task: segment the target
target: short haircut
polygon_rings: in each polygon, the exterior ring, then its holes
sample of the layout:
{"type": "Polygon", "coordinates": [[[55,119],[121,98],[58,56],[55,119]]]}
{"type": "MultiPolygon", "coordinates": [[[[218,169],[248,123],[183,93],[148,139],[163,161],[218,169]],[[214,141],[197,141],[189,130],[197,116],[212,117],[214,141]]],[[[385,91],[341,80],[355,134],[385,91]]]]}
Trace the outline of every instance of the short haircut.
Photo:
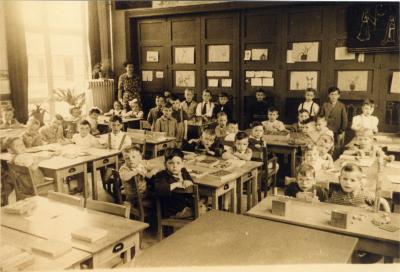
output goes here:
{"type": "Polygon", "coordinates": [[[229,123],[229,125],[238,125],[238,122],[235,120],[231,120],[229,123]]]}
{"type": "Polygon", "coordinates": [[[240,131],[236,133],[235,137],[235,141],[236,141],[248,138],[249,136],[246,132],[242,131],[240,131]]]}
{"type": "Polygon", "coordinates": [[[121,125],[123,122],[121,117],[117,115],[114,115],[110,117],[110,123],[117,122],[119,122],[121,125]]]}
{"type": "Polygon", "coordinates": [[[298,109],[298,114],[305,113],[310,114],[308,110],[304,109],[300,109],[299,111],[298,109]]]}
{"type": "Polygon", "coordinates": [[[165,102],[165,97],[162,95],[156,95],[155,99],[163,99],[165,102]]]}
{"type": "Polygon", "coordinates": [[[130,64],[131,64],[133,65],[133,61],[127,60],[123,63],[123,67],[125,68],[130,64]]]}
{"type": "Polygon", "coordinates": [[[362,168],[358,165],[354,163],[348,162],[350,163],[346,163],[341,169],[340,173],[342,174],[342,172],[353,172],[357,171],[361,173],[363,173],[362,168]]]}
{"type": "Polygon", "coordinates": [[[217,96],[222,97],[224,97],[229,98],[227,93],[226,92],[222,92],[217,96]]]}
{"type": "Polygon", "coordinates": [[[169,148],[167,149],[166,149],[164,157],[165,159],[165,163],[171,160],[176,156],[181,158],[183,161],[184,157],[184,154],[180,149],[176,148],[169,148]]]}
{"type": "Polygon", "coordinates": [[[206,128],[202,131],[202,135],[205,134],[207,134],[214,137],[216,136],[215,130],[211,128],[206,128]]]}
{"type": "Polygon", "coordinates": [[[261,93],[265,95],[266,95],[264,90],[260,88],[256,90],[256,93],[261,93]]]}
{"type": "Polygon", "coordinates": [[[34,125],[35,124],[40,126],[40,121],[35,118],[29,118],[29,120],[27,122],[27,126],[32,125],[34,125]]]}
{"type": "Polygon", "coordinates": [[[375,107],[374,101],[370,99],[365,99],[363,102],[362,106],[369,105],[367,106],[375,107]]]}
{"type": "Polygon", "coordinates": [[[113,107],[115,103],[118,103],[121,107],[122,108],[123,107],[122,103],[118,100],[115,100],[113,103],[113,107]]]}
{"type": "Polygon", "coordinates": [[[332,94],[330,93],[337,91],[340,95],[340,89],[339,88],[335,86],[332,86],[328,88],[328,94],[332,94]]]}
{"type": "Polygon", "coordinates": [[[165,108],[172,108],[172,104],[169,102],[165,103],[165,105],[163,106],[163,110],[165,108]]]}
{"type": "Polygon", "coordinates": [[[268,106],[268,112],[272,112],[270,113],[274,112],[278,112],[279,113],[278,109],[274,106],[270,106],[269,108],[268,106]]]}
{"type": "Polygon", "coordinates": [[[194,94],[194,90],[192,89],[187,88],[187,90],[186,88],[184,92],[189,92],[193,94],[194,94]]]}
{"type": "Polygon", "coordinates": [[[101,114],[101,110],[99,108],[95,107],[91,108],[89,111],[89,115],[93,114],[94,113],[101,114]]]}
{"type": "Polygon", "coordinates": [[[180,101],[180,99],[178,95],[172,95],[171,98],[172,101],[180,101]]]}
{"type": "Polygon", "coordinates": [[[372,139],[373,135],[374,135],[372,130],[367,128],[360,128],[362,129],[358,129],[356,132],[356,136],[360,136],[371,137],[372,139]]]}
{"type": "Polygon", "coordinates": [[[86,120],[83,120],[79,122],[79,125],[85,125],[89,126],[90,129],[91,127],[90,122],[86,120]]]}
{"type": "Polygon", "coordinates": [[[76,106],[72,106],[69,110],[69,113],[72,114],[73,110],[77,110],[81,111],[81,108],[76,106]]]}
{"type": "Polygon", "coordinates": [[[224,112],[220,112],[217,114],[217,118],[222,117],[227,117],[227,114],[224,112]]]}
{"type": "Polygon", "coordinates": [[[253,128],[257,127],[258,126],[262,126],[263,127],[262,123],[259,121],[255,121],[251,123],[250,127],[253,128]]]}
{"type": "Polygon", "coordinates": [[[306,88],[305,93],[310,92],[312,92],[314,95],[315,97],[316,93],[316,90],[313,88],[306,88]]]}
{"type": "Polygon", "coordinates": [[[312,118],[308,118],[300,122],[300,124],[304,125],[314,122],[312,118]]]}
{"type": "Polygon", "coordinates": [[[64,121],[64,118],[61,116],[63,115],[57,114],[56,113],[53,119],[53,122],[55,120],[64,121]]]}
{"type": "Polygon", "coordinates": [[[209,93],[211,96],[211,91],[207,89],[204,89],[202,92],[202,94],[207,93],[209,93]]]}
{"type": "Polygon", "coordinates": [[[306,163],[302,163],[297,169],[296,173],[296,177],[301,175],[302,176],[307,176],[310,172],[313,177],[317,176],[316,175],[316,172],[314,167],[310,164],[306,163]]]}
{"type": "Polygon", "coordinates": [[[123,149],[122,150],[122,154],[128,154],[134,151],[138,151],[137,152],[141,153],[140,147],[138,146],[135,145],[127,147],[123,149]]]}

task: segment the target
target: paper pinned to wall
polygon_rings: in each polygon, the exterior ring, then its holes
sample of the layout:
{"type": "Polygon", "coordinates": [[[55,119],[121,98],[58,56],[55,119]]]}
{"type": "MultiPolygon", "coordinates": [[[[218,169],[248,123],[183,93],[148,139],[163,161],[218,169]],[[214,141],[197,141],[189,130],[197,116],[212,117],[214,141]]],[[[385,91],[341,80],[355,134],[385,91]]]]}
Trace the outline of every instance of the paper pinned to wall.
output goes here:
{"type": "Polygon", "coordinates": [[[252,55],[252,51],[250,50],[245,50],[244,59],[246,61],[250,60],[252,55]]]}
{"type": "Polygon", "coordinates": [[[393,93],[400,93],[400,72],[393,72],[392,77],[390,92],[393,93]]]}
{"type": "Polygon", "coordinates": [[[162,71],[156,71],[156,78],[163,78],[164,76],[164,72],[162,71]]]}
{"type": "Polygon", "coordinates": [[[359,52],[357,61],[361,63],[363,63],[365,59],[365,54],[364,53],[360,53],[359,52]]]}
{"type": "Polygon", "coordinates": [[[287,63],[294,63],[293,56],[293,50],[287,50],[287,63]]]}
{"type": "Polygon", "coordinates": [[[176,87],[195,87],[195,71],[176,71],[175,74],[176,80],[175,78],[175,83],[176,87]]]}
{"type": "Polygon", "coordinates": [[[262,79],[260,78],[251,78],[251,86],[262,86],[262,79]]]}
{"type": "Polygon", "coordinates": [[[145,82],[149,82],[153,81],[153,71],[149,71],[143,70],[142,73],[142,81],[145,82]]]}
{"type": "Polygon", "coordinates": [[[229,77],[229,71],[212,70],[208,70],[206,73],[207,77],[229,77]]]}
{"type": "Polygon", "coordinates": [[[274,85],[274,79],[272,78],[262,78],[262,86],[271,87],[275,86],[274,85]]]}
{"type": "Polygon", "coordinates": [[[264,49],[252,49],[251,52],[251,59],[254,60],[267,60],[268,58],[268,49],[266,48],[262,48],[264,49]]]}
{"type": "Polygon", "coordinates": [[[273,72],[271,71],[261,71],[262,73],[261,72],[261,77],[272,78],[273,76],[273,72]]]}
{"type": "Polygon", "coordinates": [[[218,87],[219,80],[217,79],[208,79],[208,87],[218,87]]]}
{"type": "Polygon", "coordinates": [[[176,47],[175,50],[175,63],[178,64],[194,64],[195,55],[194,52],[195,48],[193,47],[176,47]]]}
{"type": "Polygon", "coordinates": [[[251,78],[255,76],[255,71],[246,71],[246,78],[251,78]]]}
{"type": "Polygon", "coordinates": [[[348,52],[348,48],[346,47],[336,47],[335,50],[335,60],[354,60],[356,56],[355,57],[355,53],[348,52]]]}
{"type": "Polygon", "coordinates": [[[146,61],[149,62],[158,62],[159,60],[158,51],[147,51],[146,54],[146,61]]]}
{"type": "Polygon", "coordinates": [[[228,45],[209,45],[208,48],[208,62],[229,62],[230,60],[230,46],[228,45]]]}
{"type": "Polygon", "coordinates": [[[224,87],[228,87],[228,88],[232,87],[232,79],[222,79],[221,82],[221,86],[224,87]]]}

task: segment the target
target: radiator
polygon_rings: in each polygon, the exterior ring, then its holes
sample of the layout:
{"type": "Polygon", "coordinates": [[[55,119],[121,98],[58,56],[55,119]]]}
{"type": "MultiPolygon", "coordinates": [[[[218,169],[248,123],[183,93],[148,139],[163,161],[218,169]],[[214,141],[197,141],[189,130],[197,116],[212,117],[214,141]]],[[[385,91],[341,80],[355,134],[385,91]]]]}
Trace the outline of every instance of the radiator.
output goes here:
{"type": "Polygon", "coordinates": [[[112,109],[114,98],[115,89],[114,88],[114,79],[98,79],[94,80],[89,80],[89,89],[87,93],[86,99],[86,104],[89,110],[92,107],[97,107],[104,112],[106,112],[112,109]]]}

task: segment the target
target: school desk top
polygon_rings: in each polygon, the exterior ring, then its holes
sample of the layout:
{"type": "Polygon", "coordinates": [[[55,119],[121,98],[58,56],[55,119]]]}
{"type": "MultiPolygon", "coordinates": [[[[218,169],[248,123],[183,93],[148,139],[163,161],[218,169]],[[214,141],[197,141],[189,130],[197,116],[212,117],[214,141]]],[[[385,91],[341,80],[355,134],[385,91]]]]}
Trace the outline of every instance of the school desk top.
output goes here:
{"type": "MultiPolygon", "coordinates": [[[[100,115],[98,119],[98,124],[107,125],[109,124],[109,120],[111,116],[108,116],[100,115]]],[[[122,119],[123,124],[124,123],[125,123],[129,122],[142,120],[142,118],[126,117],[128,118],[124,117],[122,119]]]]}
{"type": "MultiPolygon", "coordinates": [[[[400,231],[390,232],[379,228],[370,221],[378,214],[373,212],[369,208],[364,208],[326,203],[309,203],[294,199],[290,200],[290,205],[285,216],[280,216],[272,214],[271,209],[273,197],[267,197],[260,202],[245,214],[259,218],[292,224],[332,232],[344,234],[359,238],[363,238],[388,243],[391,247],[393,252],[398,255],[400,254],[400,231]],[[335,210],[344,211],[348,212],[351,223],[350,222],[347,229],[338,228],[330,225],[331,211],[335,210]],[[360,216],[365,217],[361,220],[357,219],[360,216]]],[[[391,222],[396,226],[400,227],[400,214],[390,214],[391,222]]]]}
{"type": "Polygon", "coordinates": [[[356,238],[349,237],[306,228],[248,217],[220,211],[213,210],[203,215],[198,219],[183,228],[145,251],[134,260],[134,265],[138,267],[183,266],[208,266],[231,265],[261,265],[284,264],[346,263],[350,259],[357,242],[356,238]]]}
{"type": "Polygon", "coordinates": [[[135,144],[135,139],[140,140],[145,139],[147,144],[160,144],[170,142],[176,140],[176,138],[175,137],[167,136],[154,136],[147,134],[142,134],[131,132],[127,132],[126,134],[131,137],[132,140],[135,144]]]}
{"type": "MultiPolygon", "coordinates": [[[[78,249],[72,248],[71,250],[60,256],[55,258],[49,257],[48,256],[33,252],[34,259],[34,263],[23,270],[56,270],[67,269],[73,267],[74,265],[91,258],[91,254],[87,252],[78,249]]],[[[45,239],[25,233],[9,228],[1,226],[1,238],[0,245],[8,245],[16,247],[25,250],[30,250],[33,245],[38,242],[39,242],[45,239]]]]}
{"type": "Polygon", "coordinates": [[[148,227],[148,224],[88,209],[77,207],[48,199],[44,197],[36,196],[31,198],[36,205],[32,215],[28,217],[12,214],[5,213],[2,207],[1,212],[1,225],[7,227],[45,239],[53,239],[69,243],[71,243],[73,247],[93,254],[123,239],[148,227]],[[93,243],[89,243],[71,238],[71,232],[87,226],[103,229],[109,232],[107,236],[93,243]]]}
{"type": "MultiPolygon", "coordinates": [[[[226,183],[233,180],[238,178],[246,173],[247,173],[258,167],[262,166],[262,162],[251,161],[247,161],[244,165],[239,168],[235,168],[234,170],[231,170],[233,175],[231,176],[229,180],[219,180],[212,176],[206,174],[203,176],[198,178],[193,176],[192,177],[196,183],[202,185],[210,187],[217,188],[226,183]]],[[[200,165],[193,160],[185,162],[185,167],[189,170],[196,170],[205,173],[210,173],[219,170],[212,167],[207,167],[203,165],[200,165]]],[[[160,168],[164,169],[164,156],[160,156],[147,161],[151,169],[152,168],[160,168]]],[[[204,157],[207,158],[211,158],[215,159],[216,158],[209,156],[204,157]]],[[[219,160],[223,161],[222,159],[219,160]]]]}
{"type": "MultiPolygon", "coordinates": [[[[62,154],[58,156],[54,156],[49,159],[44,160],[39,163],[39,167],[54,170],[66,168],[91,161],[116,155],[120,153],[120,151],[113,149],[87,148],[83,148],[76,145],[70,144],[66,145],[56,144],[51,144],[47,145],[39,146],[38,147],[27,149],[29,151],[41,151],[46,152],[46,150],[58,151],[62,154]],[[75,154],[80,154],[75,158],[68,157],[68,155],[73,155],[75,154]]],[[[12,155],[8,153],[0,153],[0,159],[8,161],[11,160],[12,155]]],[[[31,153],[34,155],[36,153],[31,153]]],[[[40,152],[37,153],[40,155],[40,152]]]]}

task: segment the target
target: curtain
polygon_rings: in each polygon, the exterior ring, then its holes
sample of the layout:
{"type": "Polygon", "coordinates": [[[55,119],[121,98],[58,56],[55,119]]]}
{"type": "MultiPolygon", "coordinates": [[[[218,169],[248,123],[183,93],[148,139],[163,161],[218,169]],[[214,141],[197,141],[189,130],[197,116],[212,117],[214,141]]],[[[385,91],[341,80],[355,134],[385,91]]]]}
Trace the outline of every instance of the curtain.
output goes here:
{"type": "Polygon", "coordinates": [[[28,63],[26,50],[25,33],[22,12],[22,2],[18,1],[4,1],[5,15],[6,37],[9,76],[12,104],[15,109],[15,116],[18,121],[25,123],[28,118],[28,63]]]}

